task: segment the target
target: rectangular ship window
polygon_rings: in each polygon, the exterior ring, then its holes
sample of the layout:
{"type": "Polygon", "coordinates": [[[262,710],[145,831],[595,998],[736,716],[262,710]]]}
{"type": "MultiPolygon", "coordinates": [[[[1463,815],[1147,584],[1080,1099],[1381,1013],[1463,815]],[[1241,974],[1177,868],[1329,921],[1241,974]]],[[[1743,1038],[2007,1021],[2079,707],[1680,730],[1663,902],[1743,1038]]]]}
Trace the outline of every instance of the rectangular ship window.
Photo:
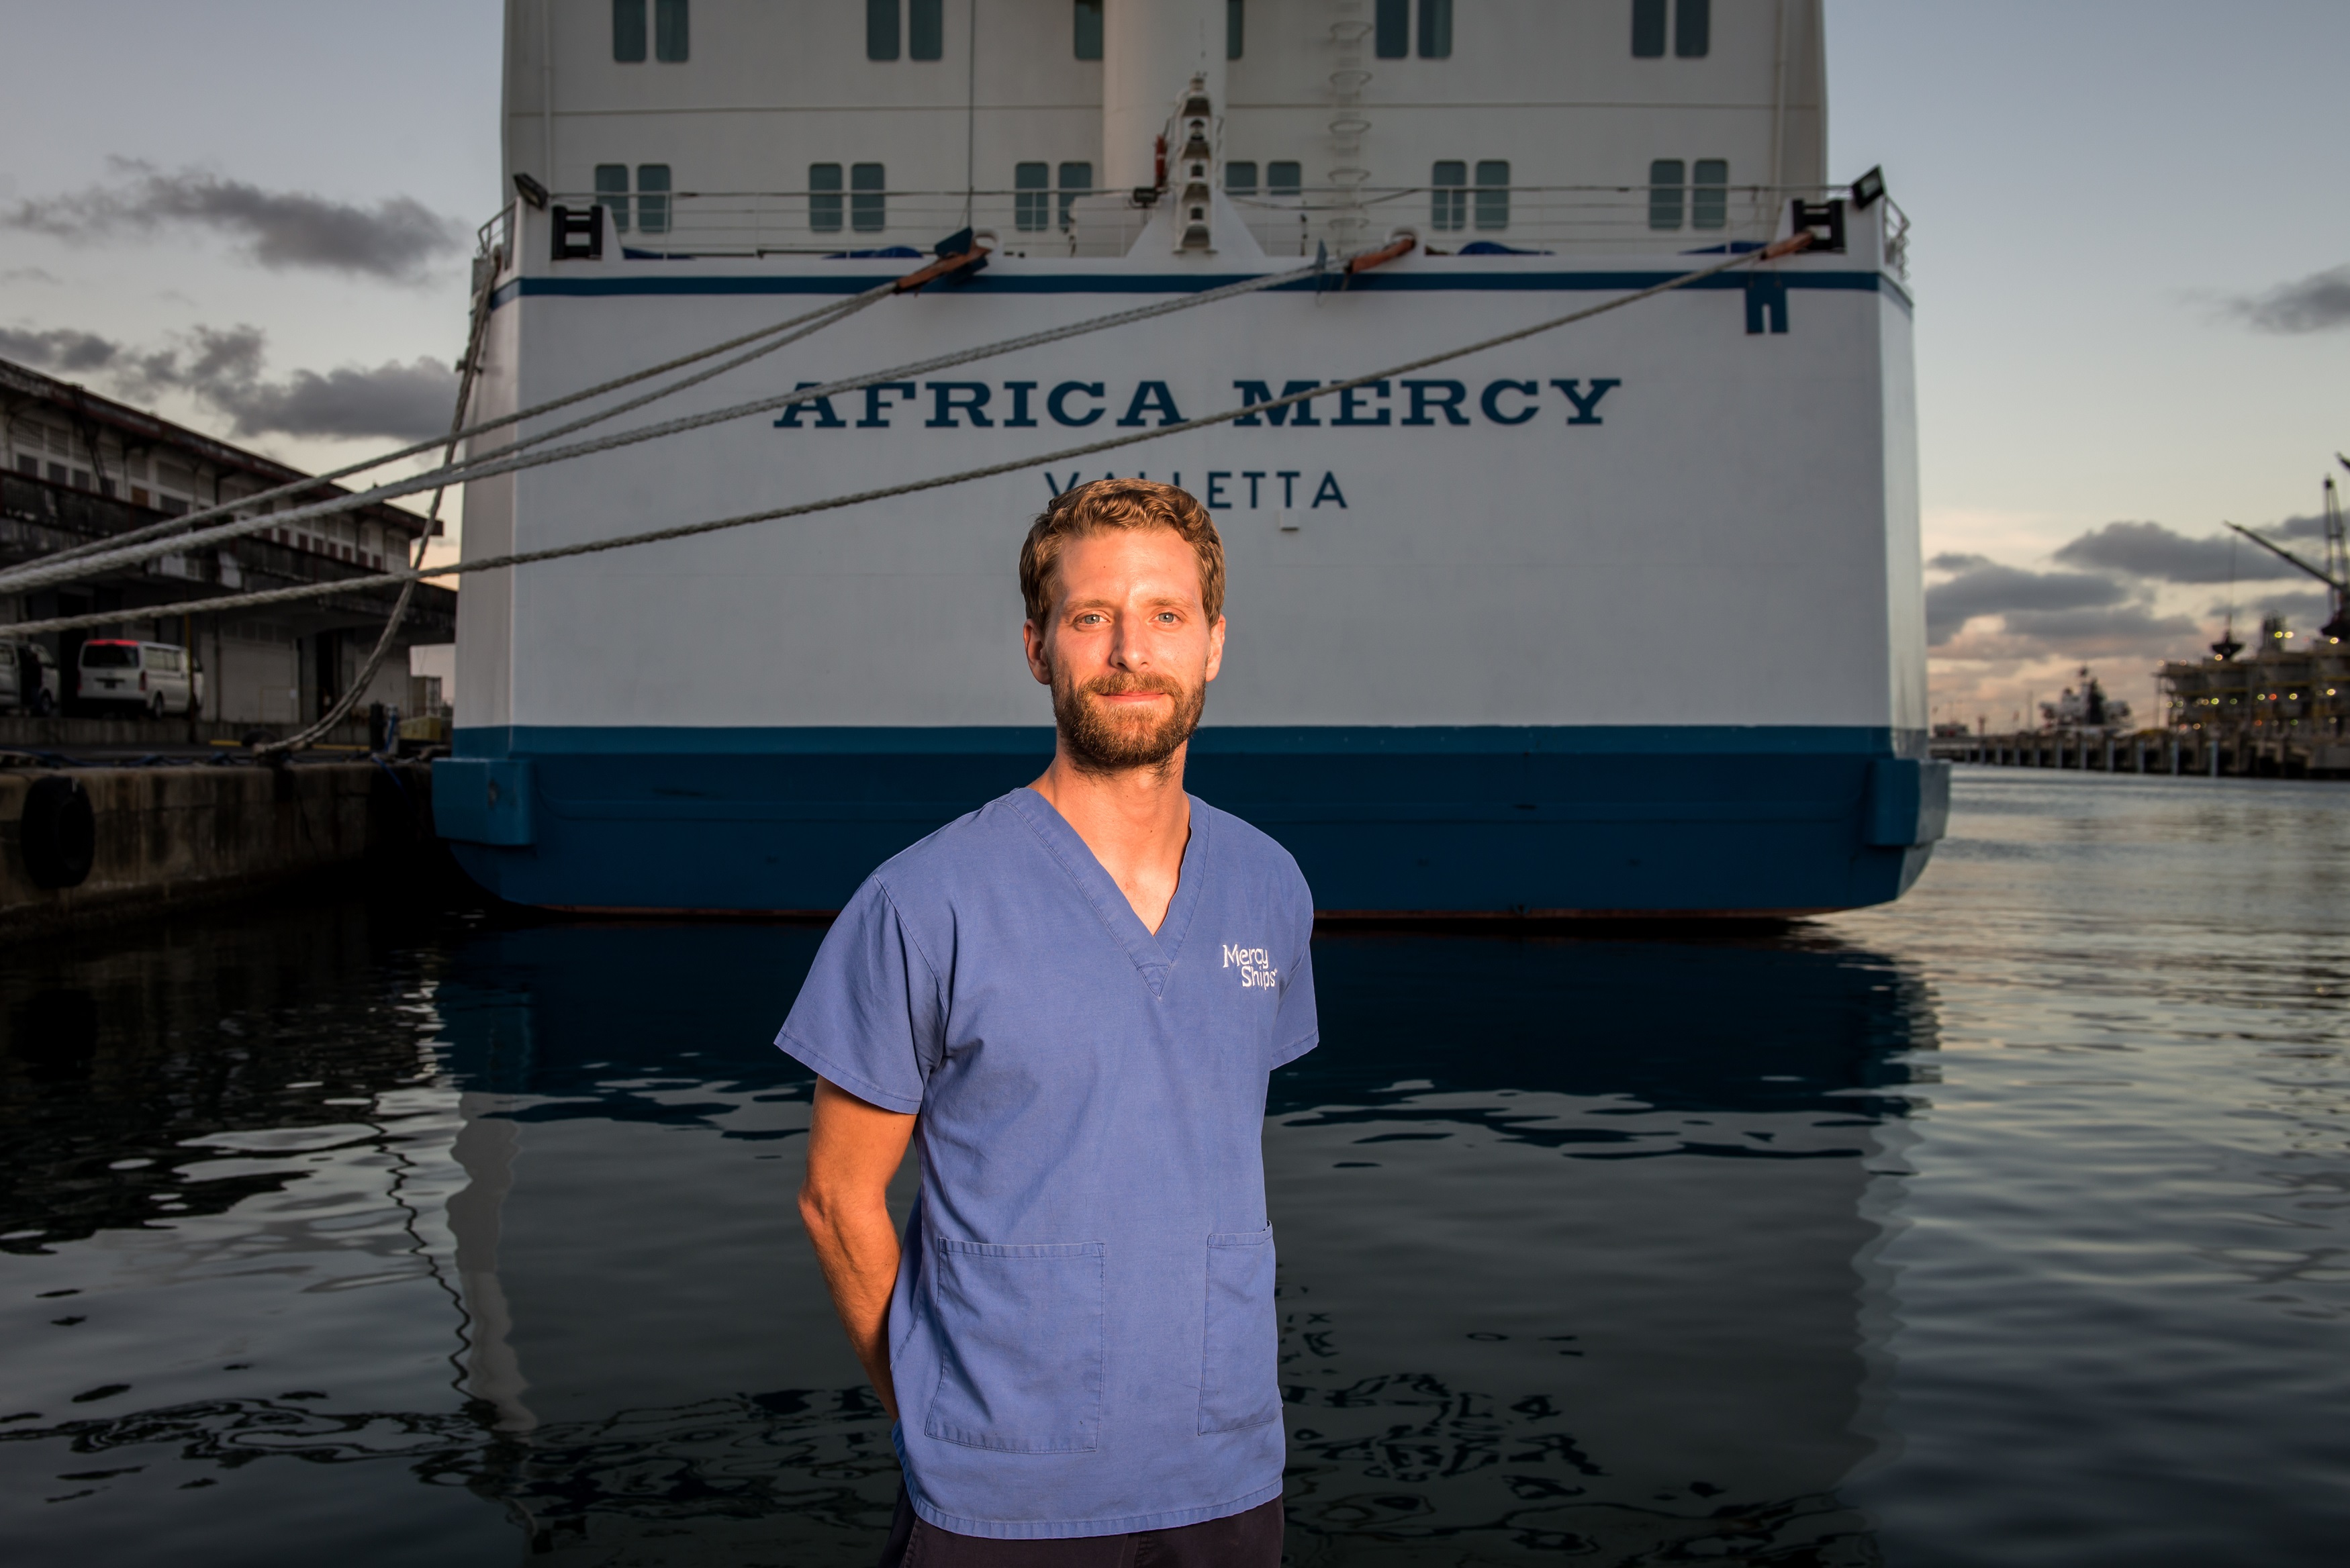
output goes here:
{"type": "Polygon", "coordinates": [[[1683,58],[1706,57],[1710,49],[1711,0],[1676,0],[1675,30],[1675,55],[1683,58]]]}
{"type": "Polygon", "coordinates": [[[1661,58],[1666,53],[1668,17],[1668,0],[1632,0],[1632,54],[1637,58],[1661,58]]]}
{"type": "Polygon", "coordinates": [[[1296,197],[1302,193],[1302,166],[1298,161],[1275,161],[1266,164],[1267,194],[1275,197],[1296,197]]]}
{"type": "Polygon", "coordinates": [[[1650,165],[1649,184],[1648,227],[1655,231],[1672,231],[1680,229],[1683,222],[1684,165],[1680,160],[1656,160],[1650,165]]]}
{"type": "Polygon", "coordinates": [[[867,53],[868,60],[886,61],[899,59],[900,52],[900,0],[866,0],[867,22],[867,53]]]}
{"type": "Polygon", "coordinates": [[[1226,0],[1226,27],[1225,54],[1228,60],[1243,58],[1244,43],[1244,0],[1226,0]]]}
{"type": "Polygon", "coordinates": [[[681,63],[689,58],[689,0],[655,0],[654,21],[654,52],[657,60],[667,63],[681,63]]]}
{"type": "Polygon", "coordinates": [[[934,61],[943,58],[943,0],[908,0],[908,56],[913,60],[934,61]]]}
{"type": "Polygon", "coordinates": [[[1258,179],[1258,165],[1253,161],[1231,161],[1225,164],[1224,182],[1225,190],[1233,194],[1253,196],[1256,193],[1258,179]]]}
{"type": "Polygon", "coordinates": [[[1410,53],[1410,0],[1376,0],[1374,30],[1376,57],[1382,58],[1404,58],[1410,53]]]}
{"type": "Polygon", "coordinates": [[[1058,222],[1061,228],[1066,231],[1072,224],[1071,204],[1076,198],[1092,193],[1094,174],[1091,161],[1065,161],[1058,166],[1059,197],[1058,222]]]}
{"type": "Polygon", "coordinates": [[[670,231],[670,192],[671,189],[671,168],[664,164],[644,164],[637,167],[637,216],[639,232],[646,234],[664,234],[670,231]]]}
{"type": "Polygon", "coordinates": [[[1439,231],[1456,231],[1464,227],[1466,221],[1468,168],[1464,161],[1438,161],[1432,165],[1430,220],[1431,227],[1439,231]]]}
{"type": "Polygon", "coordinates": [[[850,169],[850,225],[856,233],[875,233],[886,228],[886,181],[884,165],[878,163],[855,163],[850,169]]]}
{"type": "Polygon", "coordinates": [[[612,0],[612,58],[619,63],[641,63],[647,58],[647,0],[612,0]]]}
{"type": "Polygon", "coordinates": [[[1690,198],[1690,224],[1693,229],[1721,229],[1727,226],[1728,210],[1728,161],[1721,159],[1700,159],[1693,162],[1690,198]]]}
{"type": "Polygon", "coordinates": [[[1420,0],[1418,36],[1418,55],[1424,58],[1448,58],[1452,51],[1452,0],[1420,0]]]}
{"type": "Polygon", "coordinates": [[[1074,55],[1076,59],[1097,61],[1104,58],[1104,0],[1074,0],[1074,55]]]}
{"type": "Polygon", "coordinates": [[[1047,227],[1050,209],[1049,183],[1050,166],[1043,161],[1017,162],[1014,172],[1014,227],[1023,232],[1042,232],[1047,227]]]}
{"type": "Polygon", "coordinates": [[[1510,163],[1506,161],[1479,161],[1475,170],[1474,226],[1480,230],[1503,230],[1508,227],[1510,210],[1510,163]]]}
{"type": "Polygon", "coordinates": [[[808,209],[810,229],[817,233],[837,233],[843,228],[843,170],[839,163],[815,163],[808,168],[808,209]]]}
{"type": "Polygon", "coordinates": [[[598,202],[608,211],[616,233],[628,233],[629,226],[630,202],[629,194],[630,187],[629,168],[623,164],[598,164],[594,171],[594,182],[598,202]]]}

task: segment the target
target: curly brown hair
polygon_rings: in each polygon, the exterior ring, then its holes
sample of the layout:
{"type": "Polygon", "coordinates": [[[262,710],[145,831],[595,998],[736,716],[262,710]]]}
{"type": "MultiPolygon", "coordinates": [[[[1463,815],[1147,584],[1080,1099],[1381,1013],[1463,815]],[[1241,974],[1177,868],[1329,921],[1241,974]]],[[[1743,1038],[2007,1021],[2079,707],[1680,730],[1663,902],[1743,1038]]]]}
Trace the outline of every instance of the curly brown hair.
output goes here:
{"type": "Polygon", "coordinates": [[[1043,629],[1053,610],[1051,581],[1061,552],[1068,539],[1095,533],[1164,527],[1189,542],[1199,558],[1203,608],[1211,622],[1221,615],[1225,586],[1225,564],[1222,539],[1207,510],[1190,493],[1176,486],[1140,479],[1105,479],[1065,490],[1035,521],[1022,547],[1019,565],[1021,587],[1029,622],[1043,629]]]}

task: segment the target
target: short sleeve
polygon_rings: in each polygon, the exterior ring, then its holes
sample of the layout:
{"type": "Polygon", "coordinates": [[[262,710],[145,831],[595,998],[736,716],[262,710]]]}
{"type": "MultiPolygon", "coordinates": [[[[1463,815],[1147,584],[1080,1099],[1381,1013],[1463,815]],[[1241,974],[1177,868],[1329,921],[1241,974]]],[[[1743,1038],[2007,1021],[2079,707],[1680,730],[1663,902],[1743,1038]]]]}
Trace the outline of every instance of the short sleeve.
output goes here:
{"type": "Polygon", "coordinates": [[[881,883],[869,877],[830,928],[775,1043],[781,1050],[847,1092],[887,1110],[911,1115],[922,1107],[929,1072],[940,1059],[944,1010],[939,981],[881,883]]]}
{"type": "Polygon", "coordinates": [[[1302,929],[1295,942],[1295,958],[1288,967],[1279,998],[1274,1038],[1276,1044],[1270,1067],[1278,1067],[1305,1054],[1318,1044],[1319,1036],[1311,955],[1312,916],[1310,896],[1305,896],[1305,906],[1301,921],[1302,929]]]}

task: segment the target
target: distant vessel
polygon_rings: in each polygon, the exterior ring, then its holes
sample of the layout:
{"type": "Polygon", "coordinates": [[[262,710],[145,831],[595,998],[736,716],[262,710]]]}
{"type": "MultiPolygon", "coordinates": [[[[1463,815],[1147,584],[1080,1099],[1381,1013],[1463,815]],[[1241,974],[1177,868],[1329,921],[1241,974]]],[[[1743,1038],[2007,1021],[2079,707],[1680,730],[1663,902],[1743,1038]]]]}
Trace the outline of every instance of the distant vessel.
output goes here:
{"type": "Polygon", "coordinates": [[[2209,660],[2165,662],[2158,673],[2169,724],[2219,752],[2230,772],[2350,776],[2350,548],[2336,483],[2330,475],[2324,482],[2319,560],[2314,563],[2246,528],[2235,531],[2327,587],[2329,617],[2314,633],[2294,632],[2282,615],[2263,617],[2257,645],[2248,649],[2232,633],[2232,614],[2209,660]]]}
{"type": "Polygon", "coordinates": [[[484,231],[492,301],[484,413],[522,407],[872,287],[969,226],[989,262],[660,406],[690,413],[1299,266],[1299,257],[1402,251],[1371,273],[1298,283],[1056,345],[469,487],[466,553],[536,548],[861,491],[1267,401],[1599,303],[1805,230],[1813,249],[1429,370],[1108,454],[733,533],[473,577],[461,599],[457,750],[435,779],[441,827],[473,877],[521,903],[604,909],[830,910],[895,849],[1039,771],[1052,743],[1043,700],[1019,661],[1014,556],[1027,519],[1066,486],[1116,472],[1182,483],[1215,510],[1232,561],[1232,652],[1193,750],[1192,787],[1290,846],[1327,912],[1379,915],[1783,914],[1879,903],[1911,885],[1941,830],[1948,767],[1929,760],[1906,223],[1874,177],[1849,190],[1826,184],[1821,4],[1392,0],[966,0],[792,5],[507,5],[506,172],[532,192],[484,231]]]}
{"type": "Polygon", "coordinates": [[[2079,687],[2065,687],[2057,701],[2039,704],[2042,728],[2060,730],[2124,732],[2131,729],[2132,710],[2126,701],[2107,697],[2101,682],[2085,664],[2079,669],[2079,687]]]}

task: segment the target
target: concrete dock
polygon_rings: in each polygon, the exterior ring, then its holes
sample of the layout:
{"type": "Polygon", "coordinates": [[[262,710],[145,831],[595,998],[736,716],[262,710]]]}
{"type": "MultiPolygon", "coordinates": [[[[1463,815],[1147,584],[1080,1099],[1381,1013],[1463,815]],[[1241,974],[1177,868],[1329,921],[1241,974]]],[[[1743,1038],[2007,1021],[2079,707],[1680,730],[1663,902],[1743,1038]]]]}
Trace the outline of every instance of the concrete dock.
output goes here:
{"type": "Polygon", "coordinates": [[[431,831],[430,768],[425,763],[363,760],[297,761],[273,767],[245,761],[193,765],[88,767],[0,766],[0,941],[93,925],[330,872],[401,875],[439,853],[431,831]]]}

